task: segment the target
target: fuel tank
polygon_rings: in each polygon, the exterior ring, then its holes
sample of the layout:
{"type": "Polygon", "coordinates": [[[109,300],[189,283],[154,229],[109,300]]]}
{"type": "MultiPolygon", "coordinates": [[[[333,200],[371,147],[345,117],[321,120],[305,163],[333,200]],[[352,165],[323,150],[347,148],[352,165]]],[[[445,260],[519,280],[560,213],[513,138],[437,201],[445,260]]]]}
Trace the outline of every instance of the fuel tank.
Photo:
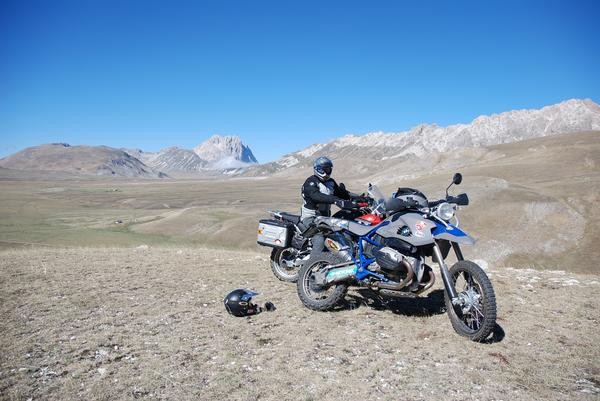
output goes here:
{"type": "Polygon", "coordinates": [[[424,217],[422,214],[409,212],[404,214],[396,214],[388,218],[390,224],[384,225],[375,232],[385,238],[399,238],[415,246],[421,246],[430,244],[434,242],[434,238],[431,231],[438,225],[424,217]]]}

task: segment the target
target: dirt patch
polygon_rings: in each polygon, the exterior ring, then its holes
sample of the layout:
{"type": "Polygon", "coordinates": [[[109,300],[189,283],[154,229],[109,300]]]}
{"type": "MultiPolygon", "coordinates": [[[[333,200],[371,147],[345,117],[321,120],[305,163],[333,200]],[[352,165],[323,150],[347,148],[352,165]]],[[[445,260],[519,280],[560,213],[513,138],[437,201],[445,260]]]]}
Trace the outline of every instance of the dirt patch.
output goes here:
{"type": "Polygon", "coordinates": [[[48,399],[52,400],[79,399],[112,400],[116,399],[281,400],[389,399],[426,400],[505,399],[597,400],[600,395],[600,340],[599,336],[600,282],[599,277],[516,269],[499,270],[487,267],[498,296],[499,326],[488,344],[473,343],[455,334],[443,309],[443,293],[439,284],[425,297],[382,302],[363,290],[349,292],[346,303],[335,312],[321,313],[305,309],[296,297],[295,286],[277,281],[270,272],[266,253],[225,251],[217,249],[149,249],[33,249],[0,252],[0,333],[0,400],[48,399]],[[233,318],[226,313],[221,300],[231,289],[249,287],[262,291],[256,302],[273,301],[278,310],[249,318],[233,318]]]}

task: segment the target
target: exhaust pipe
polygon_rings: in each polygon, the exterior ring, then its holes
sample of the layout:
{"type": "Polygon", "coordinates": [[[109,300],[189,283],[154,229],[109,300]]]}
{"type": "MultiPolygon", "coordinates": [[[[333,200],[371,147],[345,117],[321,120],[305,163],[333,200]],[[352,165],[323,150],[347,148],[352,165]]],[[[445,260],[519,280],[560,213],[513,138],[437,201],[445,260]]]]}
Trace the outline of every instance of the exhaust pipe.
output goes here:
{"type": "Polygon", "coordinates": [[[435,282],[435,275],[432,269],[428,266],[427,265],[428,270],[427,271],[429,275],[430,278],[423,288],[421,288],[414,292],[415,295],[418,295],[431,288],[435,282]]]}
{"type": "Polygon", "coordinates": [[[401,264],[407,270],[407,275],[405,279],[400,282],[381,282],[375,283],[375,287],[381,288],[382,289],[398,291],[405,287],[413,281],[414,273],[412,267],[405,257],[403,258],[401,264]]]}
{"type": "Polygon", "coordinates": [[[325,284],[329,284],[337,282],[344,281],[354,276],[355,272],[355,266],[351,265],[346,267],[341,267],[329,270],[325,278],[325,284]]]}
{"type": "Polygon", "coordinates": [[[355,266],[353,261],[349,261],[338,264],[330,266],[324,270],[320,271],[314,273],[314,278],[315,282],[319,285],[326,285],[337,282],[345,280],[354,276],[355,270],[355,266]]]}

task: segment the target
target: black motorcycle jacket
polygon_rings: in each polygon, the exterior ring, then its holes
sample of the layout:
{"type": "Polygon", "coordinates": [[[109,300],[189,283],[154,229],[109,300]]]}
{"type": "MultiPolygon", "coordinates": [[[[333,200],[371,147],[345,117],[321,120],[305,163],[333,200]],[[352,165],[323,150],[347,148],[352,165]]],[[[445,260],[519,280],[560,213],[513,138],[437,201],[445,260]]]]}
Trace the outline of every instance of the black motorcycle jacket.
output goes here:
{"type": "Polygon", "coordinates": [[[331,204],[335,203],[338,199],[350,200],[352,195],[344,188],[339,186],[334,179],[330,178],[323,182],[316,176],[313,175],[306,179],[301,190],[303,199],[303,203],[301,217],[302,220],[309,217],[314,217],[315,215],[326,216],[330,216],[331,212],[331,204]]]}

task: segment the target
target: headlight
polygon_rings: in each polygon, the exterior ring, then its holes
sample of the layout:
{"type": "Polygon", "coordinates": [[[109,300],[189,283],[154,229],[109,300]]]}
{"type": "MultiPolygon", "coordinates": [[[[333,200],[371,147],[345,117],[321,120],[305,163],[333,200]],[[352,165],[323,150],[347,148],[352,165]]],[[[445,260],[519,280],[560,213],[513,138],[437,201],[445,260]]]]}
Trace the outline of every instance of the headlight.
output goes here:
{"type": "Polygon", "coordinates": [[[454,216],[455,212],[455,205],[448,203],[441,203],[438,207],[436,211],[437,216],[441,218],[442,220],[449,221],[454,216]]]}

